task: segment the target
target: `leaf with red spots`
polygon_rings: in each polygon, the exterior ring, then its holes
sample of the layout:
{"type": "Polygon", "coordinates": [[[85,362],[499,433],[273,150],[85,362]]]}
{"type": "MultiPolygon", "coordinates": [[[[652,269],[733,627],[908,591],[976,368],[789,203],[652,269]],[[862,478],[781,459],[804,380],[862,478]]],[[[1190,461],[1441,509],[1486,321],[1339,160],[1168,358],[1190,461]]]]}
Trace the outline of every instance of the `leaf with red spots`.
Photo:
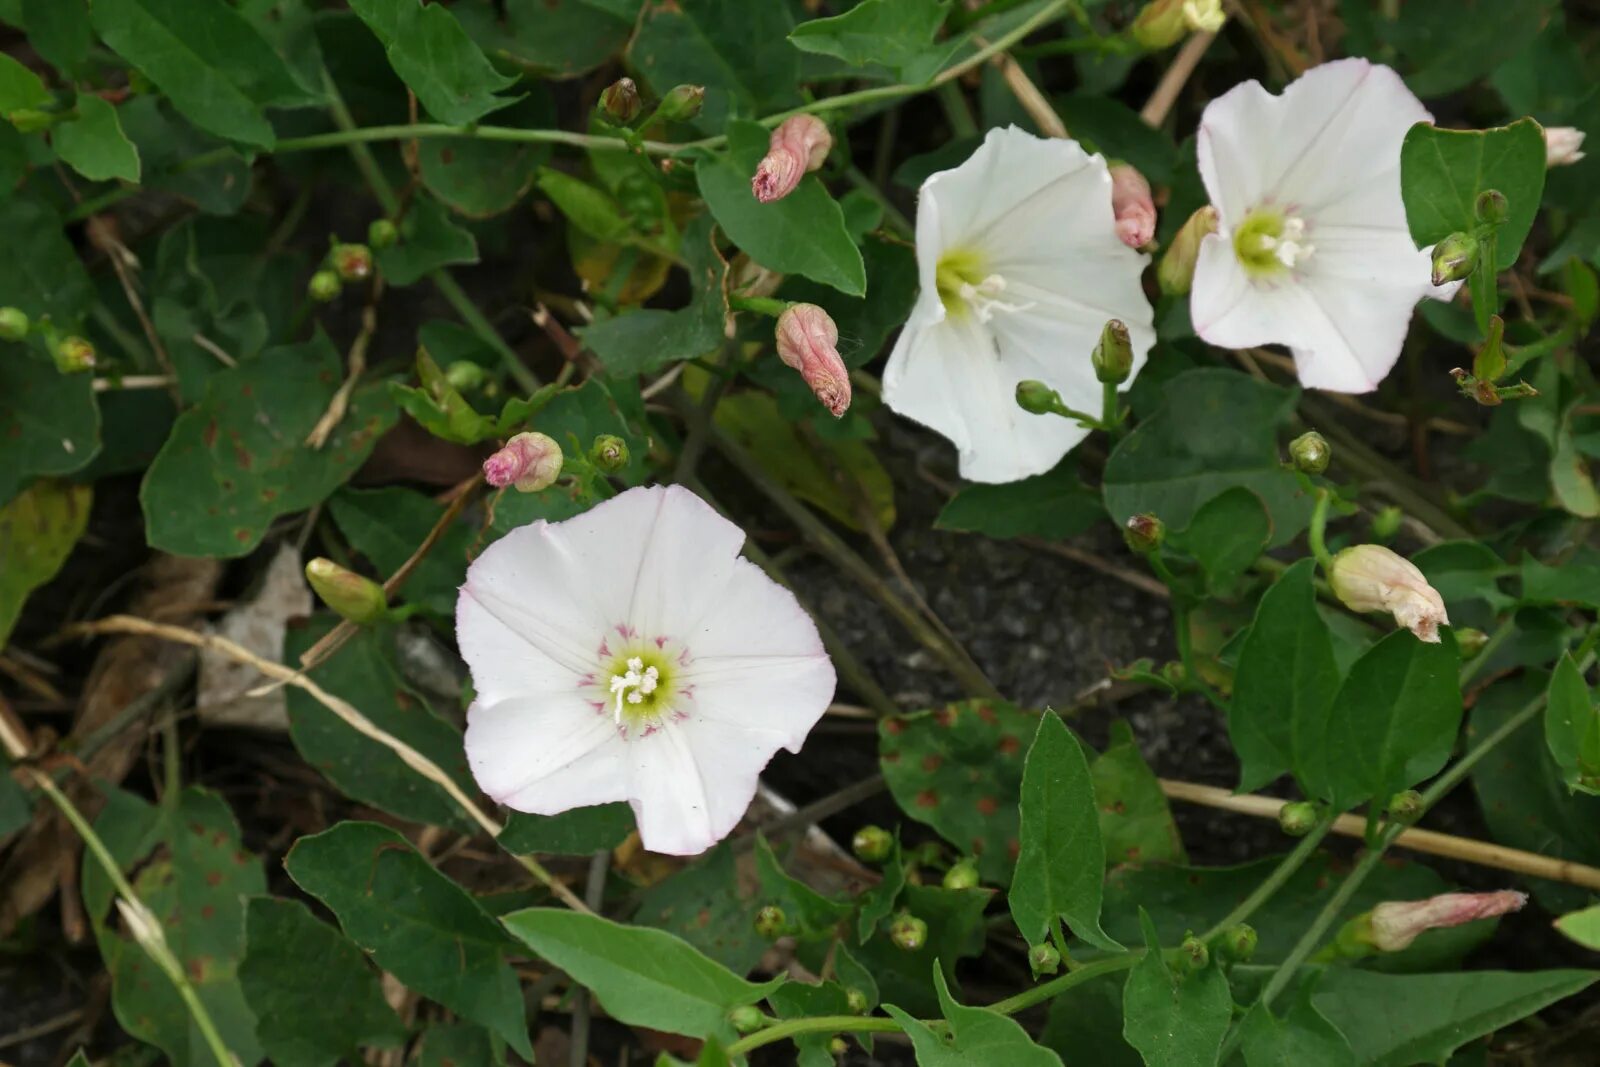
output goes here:
{"type": "Polygon", "coordinates": [[[1107,862],[1110,866],[1186,862],[1185,852],[1171,810],[1157,778],[1143,758],[1128,723],[1119,719],[1111,726],[1111,744],[1089,765],[1107,862]]]}
{"type": "Polygon", "coordinates": [[[208,379],[203,400],[180,416],[145,477],[140,496],[151,546],[182,556],[237,557],[253,551],[274,519],[318,504],[348,479],[396,417],[396,409],[380,386],[358,387],[339,426],[321,450],[308,447],[304,440],[326,410],[344,376],[343,360],[324,334],[305,344],[270,349],[208,379]]]}
{"type": "Polygon", "coordinates": [[[1023,741],[1035,733],[1038,716],[1006,702],[983,700],[957,703],[940,710],[886,719],[880,723],[880,761],[889,787],[900,807],[911,817],[934,828],[963,854],[976,856],[983,880],[1004,886],[1010,879],[1018,848],[1017,807],[1023,764],[1023,741]]]}
{"type": "MultiPolygon", "coordinates": [[[[255,1017],[245,1000],[236,970],[245,950],[245,898],[267,891],[261,861],[241,847],[238,827],[226,803],[216,794],[192,786],[160,808],[129,794],[108,787],[106,804],[94,827],[145,903],[159,920],[168,945],[183,967],[229,1048],[246,1065],[258,1062],[263,1054],[255,1035],[255,1017]]],[[[83,868],[83,899],[113,983],[113,1006],[119,1021],[131,1034],[164,1050],[175,1067],[211,1067],[215,1061],[173,984],[122,928],[112,907],[114,891],[99,865],[87,861],[83,868]]]]}

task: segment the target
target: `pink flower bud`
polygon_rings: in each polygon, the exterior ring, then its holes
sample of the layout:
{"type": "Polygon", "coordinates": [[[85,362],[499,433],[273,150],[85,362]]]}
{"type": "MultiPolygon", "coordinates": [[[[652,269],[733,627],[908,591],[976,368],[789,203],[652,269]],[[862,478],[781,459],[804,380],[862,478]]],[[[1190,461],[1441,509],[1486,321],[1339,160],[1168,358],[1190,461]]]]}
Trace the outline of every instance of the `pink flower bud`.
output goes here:
{"type": "Polygon", "coordinates": [[[1129,248],[1140,249],[1153,239],[1156,226],[1156,211],[1148,182],[1137,169],[1127,164],[1116,164],[1109,169],[1112,182],[1112,202],[1117,235],[1129,248]]]}
{"type": "Polygon", "coordinates": [[[771,133],[768,153],[761,161],[752,180],[752,191],[758,202],[767,203],[781,199],[793,192],[805,174],[819,169],[832,147],[832,135],[823,121],[811,115],[797,115],[785,120],[771,133]]]}
{"type": "Polygon", "coordinates": [[[513,436],[506,445],[487,459],[483,465],[485,480],[492,486],[499,488],[511,485],[521,492],[535,492],[545,489],[555,482],[562,469],[563,455],[558,443],[542,433],[524,432],[513,436]]]}
{"type": "Polygon", "coordinates": [[[836,325],[826,311],[814,304],[792,304],[779,318],[776,327],[777,350],[784,363],[797,370],[821,403],[836,417],[842,416],[851,403],[851,389],[848,371],[837,350],[838,331],[836,325]]]}
{"type": "Polygon", "coordinates": [[[1419,934],[1429,929],[1451,927],[1520,910],[1528,899],[1525,893],[1507,890],[1487,893],[1449,893],[1418,901],[1379,903],[1370,913],[1370,942],[1382,952],[1400,951],[1409,946],[1419,934]]]}
{"type": "Polygon", "coordinates": [[[1585,153],[1580,150],[1585,138],[1585,132],[1573,127],[1546,127],[1544,133],[1546,148],[1546,165],[1550,167],[1574,164],[1585,158],[1585,153]]]}
{"type": "Polygon", "coordinates": [[[1335,556],[1329,578],[1334,593],[1345,606],[1356,612],[1389,612],[1398,623],[1424,642],[1439,643],[1438,625],[1449,623],[1443,599],[1414,565],[1388,548],[1373,543],[1346,548],[1335,556]]]}

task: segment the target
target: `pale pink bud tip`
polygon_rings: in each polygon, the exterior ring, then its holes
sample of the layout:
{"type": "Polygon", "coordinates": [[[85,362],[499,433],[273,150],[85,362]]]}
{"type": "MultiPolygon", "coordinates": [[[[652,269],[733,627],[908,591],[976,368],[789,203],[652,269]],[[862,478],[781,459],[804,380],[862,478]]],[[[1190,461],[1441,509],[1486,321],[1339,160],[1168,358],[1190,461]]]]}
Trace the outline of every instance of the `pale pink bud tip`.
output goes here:
{"type": "Polygon", "coordinates": [[[1439,643],[1438,627],[1449,623],[1443,598],[1412,563],[1385,547],[1366,543],[1346,549],[1335,555],[1329,578],[1334,593],[1345,606],[1356,612],[1389,612],[1399,625],[1408,629],[1421,641],[1439,643]]]}
{"type": "Polygon", "coordinates": [[[797,115],[786,120],[771,132],[768,153],[761,161],[752,180],[752,191],[758,202],[767,203],[781,199],[794,191],[805,174],[819,169],[832,147],[833,137],[824,121],[810,115],[797,115]]]}
{"type": "Polygon", "coordinates": [[[1520,910],[1528,899],[1525,893],[1507,890],[1487,893],[1449,893],[1418,901],[1380,903],[1370,913],[1371,939],[1374,946],[1385,952],[1399,951],[1407,947],[1423,932],[1429,929],[1451,927],[1520,910]]]}
{"type": "Polygon", "coordinates": [[[779,356],[785,364],[797,370],[820,402],[836,417],[842,416],[851,403],[851,388],[848,371],[837,350],[838,330],[831,317],[820,307],[810,304],[793,304],[779,317],[776,328],[776,340],[779,356]]]}
{"type": "Polygon", "coordinates": [[[1546,162],[1548,167],[1574,164],[1585,158],[1585,153],[1580,150],[1585,138],[1585,132],[1573,127],[1546,127],[1544,131],[1547,157],[1546,162]]]}
{"type": "Polygon", "coordinates": [[[1129,247],[1139,249],[1150,243],[1154,236],[1157,218],[1149,183],[1137,169],[1126,163],[1110,167],[1112,182],[1112,204],[1117,235],[1129,247]]]}
{"type": "Polygon", "coordinates": [[[513,436],[504,447],[489,457],[483,464],[484,478],[492,487],[501,488],[510,485],[522,492],[535,492],[547,488],[556,481],[562,469],[563,455],[560,446],[552,438],[540,433],[524,432],[513,436]]]}

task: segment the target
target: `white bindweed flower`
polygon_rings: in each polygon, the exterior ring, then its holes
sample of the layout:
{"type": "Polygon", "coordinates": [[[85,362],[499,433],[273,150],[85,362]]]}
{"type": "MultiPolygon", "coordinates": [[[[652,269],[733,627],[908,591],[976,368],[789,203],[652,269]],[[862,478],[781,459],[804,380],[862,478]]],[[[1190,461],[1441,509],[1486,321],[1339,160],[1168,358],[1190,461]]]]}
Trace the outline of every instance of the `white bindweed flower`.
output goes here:
{"type": "Polygon", "coordinates": [[[625,799],[633,808],[645,848],[681,856],[703,852],[735,827],[756,791],[758,775],[779,748],[797,752],[833,697],[836,676],[813,623],[792,595],[738,555],[745,534],[692,493],[679,487],[633,488],[568,521],[531,523],[494,542],[470,567],[457,606],[457,637],[477,692],[468,714],[465,754],[484,792],[513,809],[544,815],[625,799]]]}
{"type": "Polygon", "coordinates": [[[1106,163],[1070,140],[1038,138],[1013,127],[991,131],[981,146],[960,167],[931,175],[920,189],[916,241],[921,290],[919,299],[896,343],[883,376],[883,398],[890,408],[939,432],[957,445],[962,476],[980,482],[1009,482],[1049,470],[1089,432],[1066,418],[1026,414],[1014,401],[1017,383],[1034,378],[1057,390],[1069,408],[1100,414],[1104,395],[1089,358],[1108,319],[1119,319],[1129,327],[1137,370],[1153,342],[1152,312],[1139,280],[1147,259],[1120,240],[1112,207],[1112,182],[1106,163]]]}
{"type": "Polygon", "coordinates": [[[1450,624],[1442,597],[1413,563],[1384,546],[1364,543],[1344,549],[1334,556],[1328,582],[1336,596],[1346,607],[1357,612],[1388,612],[1397,624],[1408,629],[1419,639],[1428,643],[1439,643],[1438,626],[1450,624]]]}
{"type": "Polygon", "coordinates": [[[1357,58],[1316,66],[1275,97],[1253,81],[1238,85],[1206,107],[1197,139],[1199,169],[1220,221],[1216,232],[1203,240],[1194,276],[1191,316],[1197,334],[1213,345],[1235,349],[1276,342],[1290,347],[1302,385],[1343,392],[1374,390],[1398,359],[1416,301],[1427,295],[1449,298],[1456,286],[1433,287],[1430,252],[1416,248],[1409,234],[1400,186],[1400,146],[1411,125],[1432,118],[1393,70],[1357,58]]]}

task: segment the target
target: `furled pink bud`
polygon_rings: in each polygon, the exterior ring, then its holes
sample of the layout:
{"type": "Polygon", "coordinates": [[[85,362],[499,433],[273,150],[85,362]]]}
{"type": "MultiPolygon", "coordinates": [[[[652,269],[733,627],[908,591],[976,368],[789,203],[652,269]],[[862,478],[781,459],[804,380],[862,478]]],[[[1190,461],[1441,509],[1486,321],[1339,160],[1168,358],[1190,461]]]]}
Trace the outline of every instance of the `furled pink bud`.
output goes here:
{"type": "Polygon", "coordinates": [[[1138,249],[1148,244],[1154,237],[1157,218],[1149,183],[1137,169],[1124,163],[1111,166],[1110,171],[1112,182],[1112,202],[1117,236],[1129,247],[1138,249]]]}
{"type": "Polygon", "coordinates": [[[1573,127],[1546,127],[1544,133],[1546,148],[1546,165],[1550,167],[1574,164],[1585,158],[1585,153],[1580,150],[1585,138],[1585,132],[1573,127]]]}
{"type": "Polygon", "coordinates": [[[752,181],[752,191],[758,202],[767,203],[781,199],[793,192],[805,174],[819,169],[832,147],[833,138],[825,122],[811,115],[797,115],[786,120],[771,132],[768,154],[760,161],[752,181]]]}
{"type": "Polygon", "coordinates": [[[838,331],[835,323],[823,308],[812,304],[798,303],[790,306],[779,316],[775,333],[778,353],[785,364],[797,370],[820,402],[836,417],[842,416],[851,403],[851,388],[848,371],[837,350],[838,331]]]}
{"type": "Polygon", "coordinates": [[[1344,549],[1335,556],[1329,578],[1334,593],[1345,606],[1356,612],[1389,612],[1398,623],[1424,642],[1439,643],[1438,626],[1449,622],[1442,598],[1413,564],[1386,547],[1374,544],[1364,544],[1344,549]]]}
{"type": "Polygon", "coordinates": [[[1486,893],[1449,893],[1418,901],[1379,903],[1370,913],[1370,942],[1382,952],[1396,952],[1408,947],[1418,935],[1429,929],[1451,927],[1520,910],[1528,899],[1525,893],[1506,890],[1486,893]]]}
{"type": "Polygon", "coordinates": [[[499,488],[510,485],[522,492],[534,492],[542,490],[553,484],[561,472],[563,461],[562,450],[557,442],[542,433],[525,432],[514,435],[502,448],[487,459],[483,465],[485,480],[492,486],[499,488]]]}

